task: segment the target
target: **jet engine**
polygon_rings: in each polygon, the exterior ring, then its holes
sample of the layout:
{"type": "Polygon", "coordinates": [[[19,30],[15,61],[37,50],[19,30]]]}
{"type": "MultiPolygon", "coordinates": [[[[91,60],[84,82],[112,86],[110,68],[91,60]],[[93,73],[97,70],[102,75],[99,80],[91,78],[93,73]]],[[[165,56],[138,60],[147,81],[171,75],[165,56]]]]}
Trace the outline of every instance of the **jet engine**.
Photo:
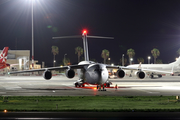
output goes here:
{"type": "Polygon", "coordinates": [[[66,77],[71,78],[73,78],[75,75],[75,71],[71,69],[67,69],[69,70],[66,70],[66,77]]]}
{"type": "Polygon", "coordinates": [[[120,78],[122,78],[126,75],[125,74],[124,70],[120,69],[119,69],[116,74],[118,74],[116,75],[120,78]]]}
{"type": "Polygon", "coordinates": [[[144,79],[146,75],[145,72],[141,71],[137,71],[139,72],[135,72],[135,75],[140,79],[144,79]]]}
{"type": "Polygon", "coordinates": [[[48,80],[52,78],[52,74],[51,71],[47,70],[45,71],[44,71],[43,75],[44,79],[48,80]]]}

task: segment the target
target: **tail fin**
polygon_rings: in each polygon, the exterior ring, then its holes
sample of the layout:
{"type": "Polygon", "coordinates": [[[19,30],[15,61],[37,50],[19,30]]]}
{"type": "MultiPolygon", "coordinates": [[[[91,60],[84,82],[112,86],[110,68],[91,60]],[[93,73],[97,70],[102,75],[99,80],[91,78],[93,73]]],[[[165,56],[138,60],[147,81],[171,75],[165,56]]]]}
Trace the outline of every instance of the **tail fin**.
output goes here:
{"type": "Polygon", "coordinates": [[[0,55],[0,63],[6,63],[7,59],[7,56],[9,47],[4,47],[4,48],[0,55]]]}
{"type": "Polygon", "coordinates": [[[180,55],[179,58],[174,62],[173,62],[169,64],[179,65],[180,63],[180,55]]]}
{"type": "Polygon", "coordinates": [[[113,37],[109,37],[95,36],[91,36],[87,35],[87,31],[85,30],[84,29],[82,36],[76,35],[78,36],[69,36],[55,37],[51,38],[53,39],[57,39],[72,38],[82,38],[83,39],[84,53],[84,57],[85,61],[89,61],[88,45],[87,38],[94,38],[109,39],[115,39],[113,37]]]}
{"type": "Polygon", "coordinates": [[[87,32],[85,30],[82,35],[83,42],[84,50],[84,57],[85,61],[89,61],[89,56],[88,49],[87,36],[87,32]]]}

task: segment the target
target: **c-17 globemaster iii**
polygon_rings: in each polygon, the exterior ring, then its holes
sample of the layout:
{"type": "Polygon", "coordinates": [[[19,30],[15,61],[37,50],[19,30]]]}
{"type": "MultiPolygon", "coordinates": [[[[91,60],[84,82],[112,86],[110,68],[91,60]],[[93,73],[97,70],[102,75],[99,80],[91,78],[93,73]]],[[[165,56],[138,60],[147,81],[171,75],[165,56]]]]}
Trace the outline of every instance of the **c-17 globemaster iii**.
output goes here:
{"type": "MultiPolygon", "coordinates": [[[[57,37],[53,37],[53,39],[57,39],[74,38],[79,38],[79,37],[83,39],[84,52],[84,56],[85,60],[80,62],[76,65],[72,65],[60,67],[51,67],[39,69],[27,70],[21,71],[9,72],[9,74],[13,74],[20,73],[29,72],[44,71],[43,75],[44,79],[49,80],[51,79],[52,75],[51,69],[52,70],[62,70],[62,69],[66,70],[66,73],[65,73],[68,78],[73,78],[75,75],[75,71],[73,70],[77,69],[79,78],[79,80],[78,80],[74,83],[75,87],[84,87],[86,83],[87,84],[97,85],[97,88],[101,88],[101,86],[110,87],[110,83],[111,83],[108,78],[109,76],[108,69],[118,69],[117,71],[117,75],[119,78],[123,78],[125,75],[125,71],[123,70],[137,70],[137,77],[141,79],[142,79],[145,77],[145,73],[140,69],[136,68],[130,68],[122,66],[113,66],[105,64],[93,62],[94,61],[89,61],[88,48],[87,38],[95,38],[110,39],[114,39],[111,37],[91,36],[87,35],[87,31],[83,31],[82,36],[71,36],[57,37]]],[[[169,73],[171,73],[170,71],[169,73]]]]}

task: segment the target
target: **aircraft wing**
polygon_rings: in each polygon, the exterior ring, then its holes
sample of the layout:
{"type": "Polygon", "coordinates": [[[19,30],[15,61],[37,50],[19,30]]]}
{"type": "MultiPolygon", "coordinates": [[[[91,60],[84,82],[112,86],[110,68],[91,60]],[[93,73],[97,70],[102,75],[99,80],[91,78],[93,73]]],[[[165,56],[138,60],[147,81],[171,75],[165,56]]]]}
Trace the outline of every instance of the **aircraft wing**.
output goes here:
{"type": "Polygon", "coordinates": [[[51,70],[49,71],[53,70],[57,70],[70,69],[80,69],[85,68],[83,67],[87,64],[82,64],[84,65],[74,65],[59,67],[51,67],[47,68],[37,69],[28,70],[18,71],[8,72],[8,74],[14,74],[19,73],[32,72],[44,71],[51,70]]]}
{"type": "Polygon", "coordinates": [[[151,69],[141,69],[142,71],[155,73],[160,73],[173,74],[173,72],[171,71],[164,71],[151,69]]]}
{"type": "Polygon", "coordinates": [[[106,65],[106,68],[114,69],[118,69],[131,70],[140,70],[138,68],[128,67],[122,66],[118,66],[106,65]]]}
{"type": "Polygon", "coordinates": [[[152,69],[145,69],[133,67],[128,67],[120,66],[116,66],[106,65],[106,68],[117,69],[129,70],[133,70],[142,71],[156,73],[162,73],[173,74],[173,71],[164,71],[152,69]]]}

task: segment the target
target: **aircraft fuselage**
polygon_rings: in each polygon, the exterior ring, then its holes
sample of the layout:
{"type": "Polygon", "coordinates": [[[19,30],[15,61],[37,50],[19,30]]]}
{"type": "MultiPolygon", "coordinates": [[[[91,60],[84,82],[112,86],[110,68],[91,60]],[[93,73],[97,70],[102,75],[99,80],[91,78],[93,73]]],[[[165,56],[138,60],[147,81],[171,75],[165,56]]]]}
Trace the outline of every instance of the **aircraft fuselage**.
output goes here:
{"type": "Polygon", "coordinates": [[[89,84],[93,84],[100,85],[104,84],[108,79],[108,71],[105,65],[103,64],[86,61],[82,61],[84,62],[80,62],[79,64],[85,64],[89,63],[89,65],[88,65],[81,70],[80,71],[78,74],[79,74],[80,79],[81,79],[85,80],[83,81],[89,84]]]}

